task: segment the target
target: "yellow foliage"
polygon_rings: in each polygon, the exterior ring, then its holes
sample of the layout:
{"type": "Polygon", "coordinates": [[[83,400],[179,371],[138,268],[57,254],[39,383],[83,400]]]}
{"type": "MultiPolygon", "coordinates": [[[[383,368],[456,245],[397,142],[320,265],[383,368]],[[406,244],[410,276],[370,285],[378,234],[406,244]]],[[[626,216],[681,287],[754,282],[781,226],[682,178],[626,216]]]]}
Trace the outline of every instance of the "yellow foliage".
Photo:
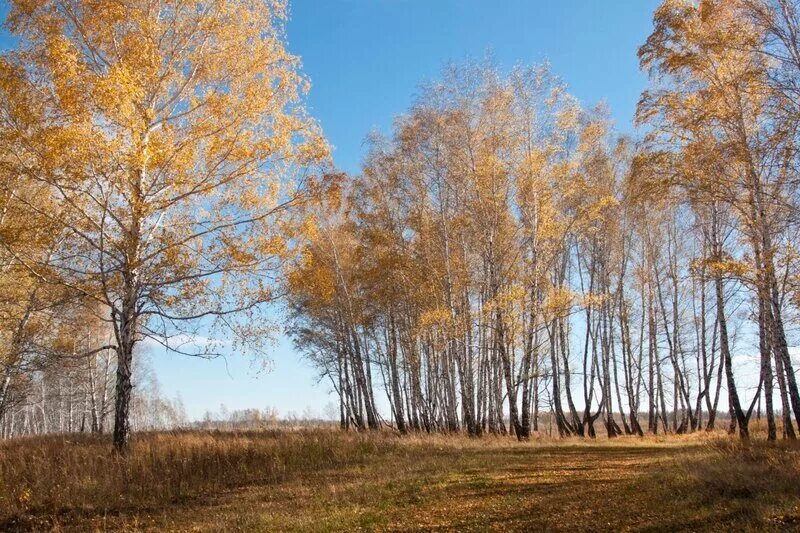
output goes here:
{"type": "Polygon", "coordinates": [[[576,296],[572,291],[565,287],[552,287],[548,292],[545,301],[543,310],[545,315],[550,318],[562,317],[568,315],[575,301],[576,296]]]}
{"type": "Polygon", "coordinates": [[[433,309],[428,309],[421,313],[418,323],[420,328],[424,329],[434,327],[438,327],[447,328],[451,323],[452,318],[449,311],[443,308],[435,308],[433,309]]]}

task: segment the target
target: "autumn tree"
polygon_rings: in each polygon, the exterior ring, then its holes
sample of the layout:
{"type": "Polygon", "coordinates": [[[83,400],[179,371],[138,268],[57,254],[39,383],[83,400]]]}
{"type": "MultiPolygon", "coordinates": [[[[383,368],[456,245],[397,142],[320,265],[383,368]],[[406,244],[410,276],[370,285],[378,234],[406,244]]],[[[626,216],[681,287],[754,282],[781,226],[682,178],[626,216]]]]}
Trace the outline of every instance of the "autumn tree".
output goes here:
{"type": "Polygon", "coordinates": [[[111,324],[117,363],[114,445],[123,450],[128,440],[132,361],[136,345],[145,337],[180,352],[203,356],[220,352],[217,346],[193,342],[198,332],[226,330],[234,343],[256,347],[268,336],[268,322],[257,316],[262,304],[275,298],[272,283],[292,232],[291,209],[316,191],[315,167],[326,158],[326,147],[314,122],[303,112],[302,97],[309,84],[299,71],[299,59],[286,51],[284,29],[286,2],[277,0],[195,2],[134,0],[111,3],[71,1],[12,2],[7,25],[20,41],[16,48],[3,54],[0,66],[6,96],[2,101],[2,131],[8,151],[2,171],[36,188],[36,198],[12,190],[11,195],[23,212],[47,220],[59,235],[60,244],[48,263],[18,248],[12,251],[31,275],[60,285],[105,308],[105,318],[111,324]],[[25,97],[7,97],[12,90],[25,97]]]}
{"type": "MultiPolygon", "coordinates": [[[[655,30],[640,51],[641,63],[655,75],[654,87],[643,95],[638,120],[655,126],[647,138],[651,148],[646,158],[659,168],[657,182],[683,187],[695,203],[714,209],[725,206],[736,215],[738,227],[749,243],[751,261],[744,268],[753,272],[752,282],[758,302],[762,349],[762,380],[770,381],[772,363],[786,408],[790,403],[798,423],[800,403],[793,366],[787,346],[782,286],[776,268],[786,250],[797,196],[796,113],[782,112],[792,108],[791,88],[792,70],[791,50],[797,45],[780,39],[796,20],[796,9],[791,2],[705,1],[694,3],[670,0],[663,3],[655,13],[655,30]]],[[[743,438],[747,436],[747,411],[738,399],[731,364],[724,313],[723,276],[745,274],[721,246],[717,222],[712,220],[711,244],[720,341],[731,405],[743,438]]]]}
{"type": "MultiPolygon", "coordinates": [[[[305,259],[295,266],[289,291],[294,311],[292,333],[298,347],[329,376],[342,401],[343,426],[364,427],[361,414],[378,373],[383,380],[394,424],[401,432],[410,429],[465,431],[469,434],[510,433],[523,440],[536,430],[546,382],[554,388],[548,396],[561,434],[594,434],[593,423],[602,413],[610,434],[622,433],[614,418],[612,396],[622,406],[615,324],[621,246],[616,239],[621,189],[631,153],[625,142],[618,143],[602,110],[585,111],[546,66],[517,69],[506,75],[487,62],[447,66],[442,80],[426,85],[409,113],[397,120],[392,137],[372,137],[362,174],[347,185],[342,204],[329,205],[312,216],[317,233],[304,247],[305,259]],[[573,346],[570,329],[582,302],[585,306],[589,331],[584,352],[584,414],[578,416],[579,402],[573,396],[573,346]],[[581,275],[597,278],[599,282],[580,286],[581,275]]],[[[627,387],[638,380],[626,353],[627,387]]]]}

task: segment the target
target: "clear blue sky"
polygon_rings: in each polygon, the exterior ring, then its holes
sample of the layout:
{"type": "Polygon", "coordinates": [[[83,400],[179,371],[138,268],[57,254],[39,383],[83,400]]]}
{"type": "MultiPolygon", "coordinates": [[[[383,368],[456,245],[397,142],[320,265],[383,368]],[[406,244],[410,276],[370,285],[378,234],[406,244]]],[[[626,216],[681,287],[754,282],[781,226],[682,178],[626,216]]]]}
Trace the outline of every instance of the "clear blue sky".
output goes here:
{"type": "MultiPolygon", "coordinates": [[[[333,147],[336,165],[347,172],[358,172],[365,136],[374,129],[389,131],[393,117],[407,110],[420,83],[435,78],[445,62],[492,55],[501,68],[550,61],[554,72],[563,77],[574,95],[588,105],[604,99],[609,105],[621,131],[631,131],[631,119],[646,77],[638,70],[636,52],[651,30],[651,16],[659,1],[655,0],[291,0],[291,20],[288,27],[288,49],[302,57],[305,72],[311,79],[310,110],[318,119],[333,147]]],[[[299,414],[308,406],[319,413],[330,400],[328,383],[317,385],[315,371],[300,361],[285,338],[275,348],[271,372],[256,375],[247,359],[233,356],[226,361],[202,361],[153,351],[152,360],[163,390],[169,396],[180,393],[191,417],[201,417],[206,409],[217,410],[222,402],[229,408],[274,406],[283,414],[293,410],[299,414]]],[[[10,45],[6,35],[0,36],[0,48],[10,45]]],[[[5,0],[0,1],[4,13],[5,0]]]]}

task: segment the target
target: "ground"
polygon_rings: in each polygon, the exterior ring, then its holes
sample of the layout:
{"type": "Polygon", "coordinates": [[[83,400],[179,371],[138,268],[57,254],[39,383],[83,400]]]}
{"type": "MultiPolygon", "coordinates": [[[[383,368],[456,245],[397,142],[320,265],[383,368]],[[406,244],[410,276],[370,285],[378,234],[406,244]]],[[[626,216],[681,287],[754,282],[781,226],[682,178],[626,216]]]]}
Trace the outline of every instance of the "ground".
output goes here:
{"type": "Polygon", "coordinates": [[[435,437],[325,437],[319,449],[302,441],[315,455],[306,468],[288,459],[260,480],[253,475],[214,489],[149,503],[103,506],[69,505],[47,518],[45,507],[27,509],[31,520],[11,519],[5,527],[20,529],[42,527],[84,530],[102,529],[208,531],[456,530],[460,531],[509,530],[597,531],[620,530],[651,531],[676,530],[800,530],[800,473],[797,447],[741,446],[733,440],[688,438],[547,441],[520,443],[505,438],[475,439],[435,437]]]}

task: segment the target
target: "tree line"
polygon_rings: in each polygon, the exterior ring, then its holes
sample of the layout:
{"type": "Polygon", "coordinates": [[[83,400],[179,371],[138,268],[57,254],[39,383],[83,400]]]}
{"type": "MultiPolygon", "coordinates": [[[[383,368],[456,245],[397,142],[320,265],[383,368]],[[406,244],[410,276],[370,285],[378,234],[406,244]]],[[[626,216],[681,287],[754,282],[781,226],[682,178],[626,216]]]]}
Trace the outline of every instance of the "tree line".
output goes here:
{"type": "Polygon", "coordinates": [[[748,439],[751,418],[765,416],[768,438],[793,437],[800,426],[800,399],[790,345],[798,308],[798,127],[800,123],[800,9],[794,0],[665,0],[654,13],[654,30],[638,51],[641,65],[651,76],[636,113],[637,137],[617,134],[605,106],[583,107],[546,64],[504,72],[489,61],[446,67],[441,79],[423,87],[413,106],[396,120],[390,136],[372,135],[361,174],[348,179],[311,209],[305,243],[292,264],[287,283],[290,332],[298,349],[328,378],[339,397],[341,428],[375,429],[388,424],[401,431],[510,433],[524,440],[537,430],[543,414],[553,415],[559,435],[595,436],[599,426],[609,436],[714,429],[720,412],[729,414],[728,430],[748,439]],[[381,404],[389,405],[388,418],[381,417],[381,404]]]}
{"type": "Polygon", "coordinates": [[[797,151],[800,14],[795,0],[665,0],[654,14],[654,30],[638,54],[651,77],[636,114],[641,133],[632,138],[617,133],[604,106],[583,107],[546,64],[503,72],[489,62],[448,67],[440,81],[427,85],[387,138],[373,134],[360,176],[333,173],[327,143],[303,102],[309,85],[297,57],[286,51],[286,0],[246,0],[187,3],[180,0],[12,0],[5,25],[16,41],[0,58],[0,426],[4,434],[112,429],[115,448],[125,451],[140,403],[161,412],[139,427],[185,418],[180,405],[163,402],[141,382],[137,401],[135,368],[144,342],[189,356],[214,357],[233,352],[264,353],[277,328],[268,309],[283,301],[296,345],[330,380],[339,397],[341,427],[513,434],[524,440],[547,418],[562,435],[635,434],[714,428],[718,411],[729,412],[730,428],[747,438],[750,418],[765,413],[769,438],[793,437],[800,424],[800,399],[790,345],[797,308],[797,151]]]}

